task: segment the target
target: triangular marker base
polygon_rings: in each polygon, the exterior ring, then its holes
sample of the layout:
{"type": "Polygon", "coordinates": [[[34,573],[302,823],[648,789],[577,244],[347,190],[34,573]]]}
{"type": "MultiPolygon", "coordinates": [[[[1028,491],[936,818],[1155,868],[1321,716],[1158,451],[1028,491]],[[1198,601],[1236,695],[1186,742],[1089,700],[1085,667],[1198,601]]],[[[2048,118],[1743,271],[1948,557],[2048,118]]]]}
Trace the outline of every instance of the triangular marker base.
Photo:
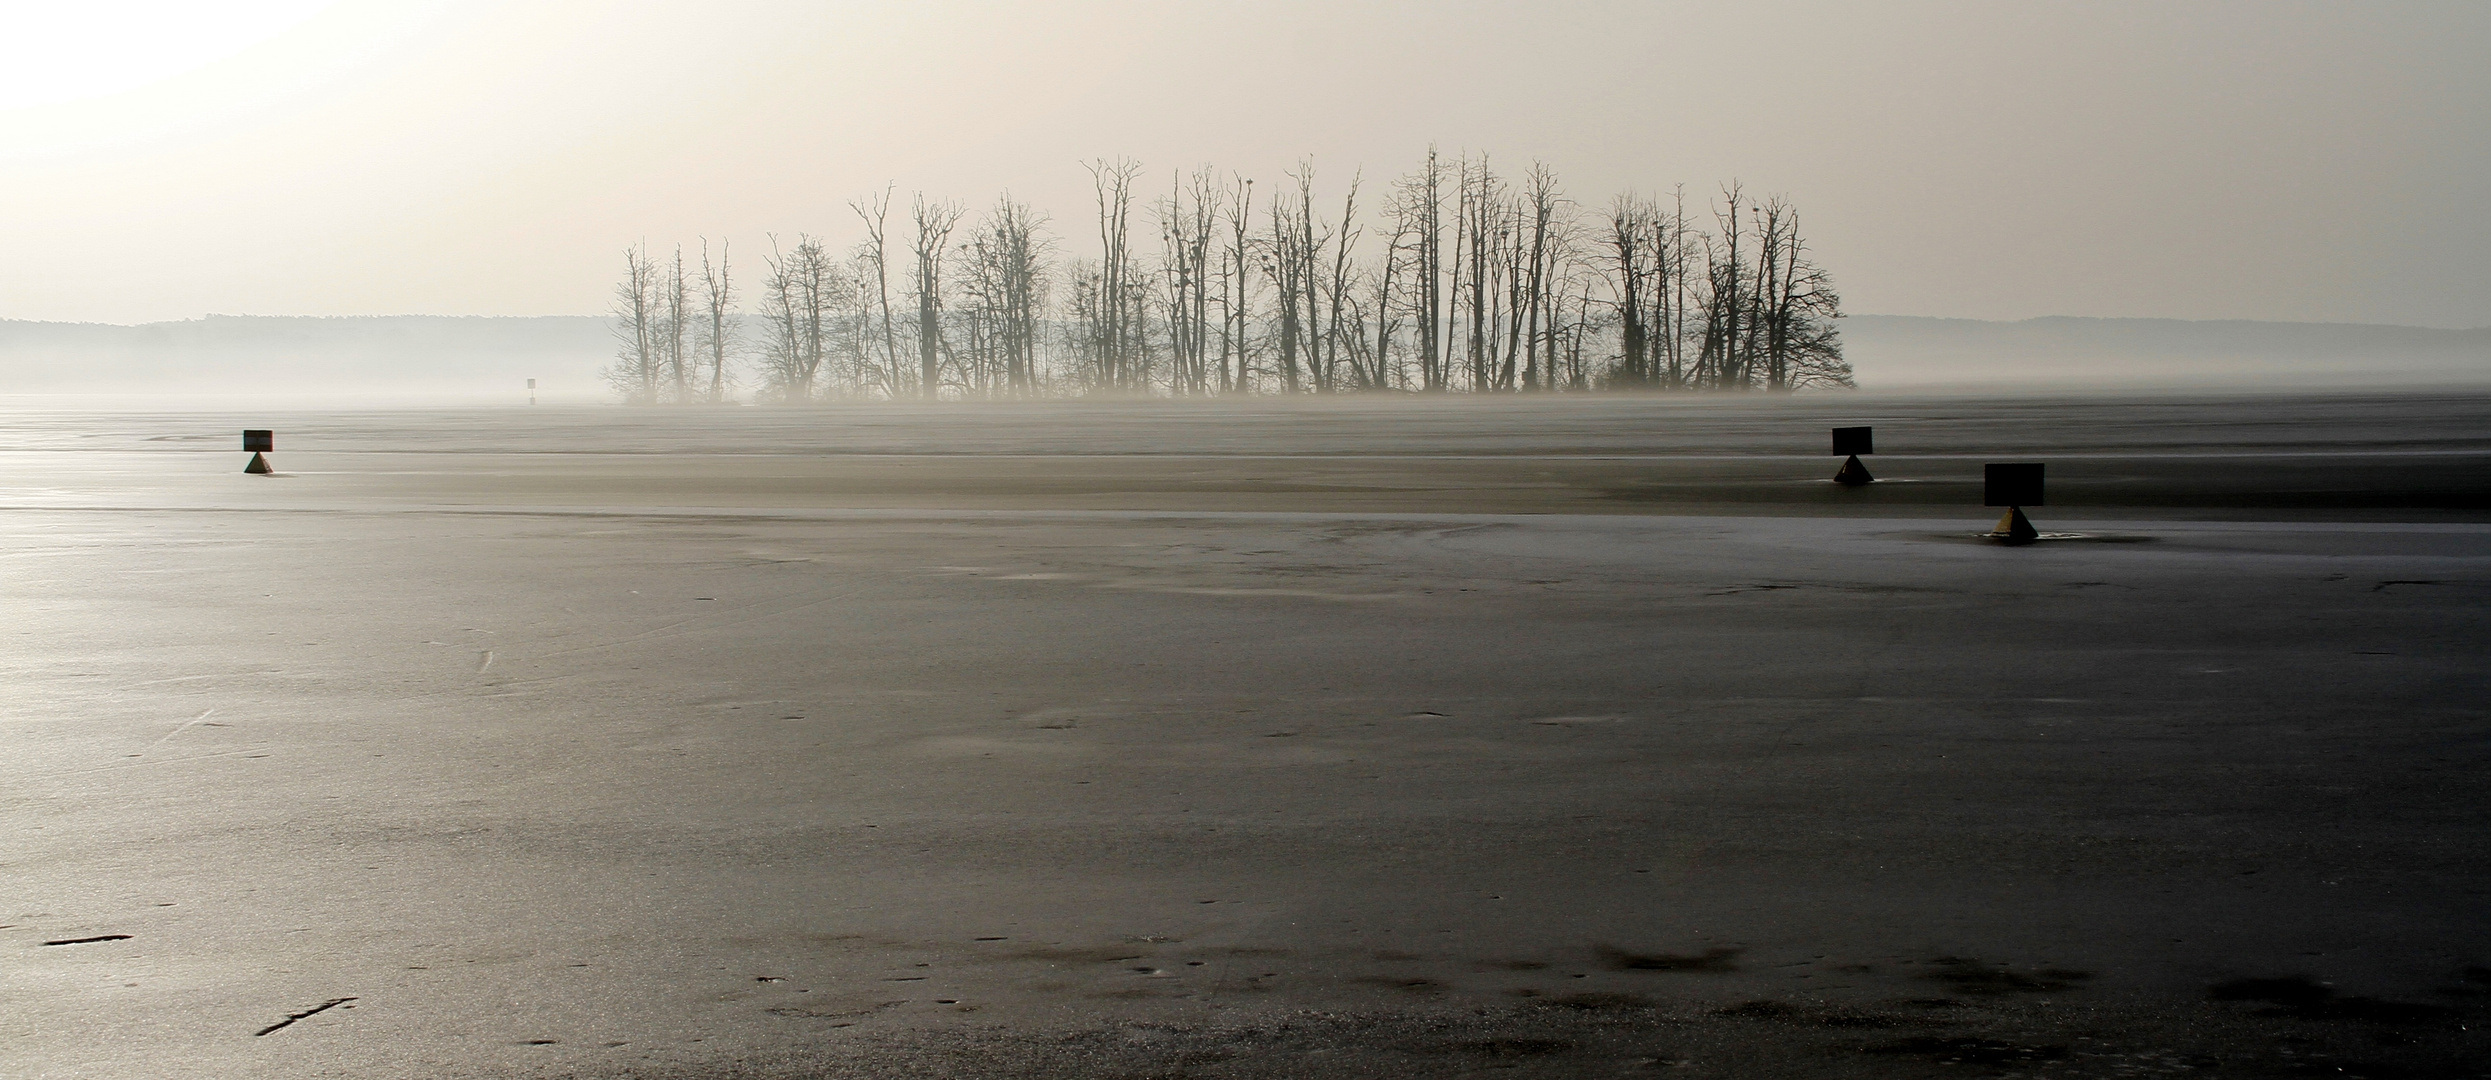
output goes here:
{"type": "Polygon", "coordinates": [[[2030,544],[2039,538],[2039,533],[2021,511],[2020,507],[2011,507],[2007,514],[2000,519],[1990,536],[2006,544],[2013,545],[2030,544]]]}
{"type": "Polygon", "coordinates": [[[268,463],[263,454],[255,452],[251,460],[244,470],[247,474],[273,474],[273,467],[268,463]]]}
{"type": "Polygon", "coordinates": [[[1862,486],[1872,483],[1874,479],[1857,455],[1850,455],[1834,477],[1835,482],[1848,486],[1862,486]]]}

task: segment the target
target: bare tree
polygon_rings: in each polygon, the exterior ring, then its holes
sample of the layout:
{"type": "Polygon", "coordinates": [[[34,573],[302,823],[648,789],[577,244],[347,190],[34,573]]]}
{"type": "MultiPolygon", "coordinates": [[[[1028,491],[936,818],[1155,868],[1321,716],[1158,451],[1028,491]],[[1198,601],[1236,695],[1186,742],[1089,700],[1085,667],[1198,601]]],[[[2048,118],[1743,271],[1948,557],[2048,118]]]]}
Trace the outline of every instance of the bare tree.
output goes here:
{"type": "Polygon", "coordinates": [[[976,336],[977,374],[972,380],[982,393],[1000,392],[1008,396],[1027,397],[1038,393],[1037,347],[1045,295],[1046,271],[1044,261],[1051,244],[1038,233],[1043,219],[1007,195],[989,212],[964,247],[968,259],[966,288],[970,306],[970,323],[976,336]]]}
{"type": "Polygon", "coordinates": [[[1358,180],[1354,175],[1337,225],[1316,215],[1311,162],[1305,161],[1289,174],[1296,190],[1273,197],[1271,234],[1265,251],[1266,271],[1277,291],[1279,361],[1284,388],[1290,393],[1299,390],[1302,354],[1305,383],[1317,392],[1331,392],[1341,387],[1341,365],[1352,341],[1362,339],[1362,332],[1352,316],[1357,269],[1352,260],[1360,230],[1356,222],[1358,180]]]}
{"type": "MultiPolygon", "coordinates": [[[[830,394],[905,398],[1033,396],[1053,392],[1176,394],[1377,390],[1490,393],[1621,389],[1782,391],[1853,384],[1836,329],[1842,312],[1828,273],[1813,262],[1786,199],[1756,200],[1735,183],[1690,221],[1683,188],[1672,199],[1620,196],[1595,221],[1583,218],[1541,162],[1508,183],[1482,154],[1445,158],[1432,146],[1419,166],[1393,181],[1375,229],[1360,219],[1362,184],[1354,172],[1334,211],[1319,208],[1313,162],[1301,161],[1255,219],[1254,181],[1208,168],[1178,174],[1151,204],[1160,243],[1138,252],[1131,237],[1136,163],[1092,160],[1099,256],[1056,265],[1039,213],[1005,196],[971,228],[958,204],[913,200],[913,272],[896,282],[889,225],[893,187],[850,203],[865,236],[835,262],[820,239],[800,233],[792,249],[771,241],[747,363],[766,397],[795,402],[830,394]]],[[[628,402],[725,400],[734,378],[736,288],[723,242],[714,254],[703,239],[696,281],[680,245],[671,266],[631,247],[612,313],[620,351],[606,376],[628,402]]]]}
{"type": "Polygon", "coordinates": [[[1133,313],[1136,281],[1128,237],[1133,182],[1141,166],[1127,158],[1111,162],[1101,159],[1089,164],[1097,202],[1097,220],[1102,252],[1096,288],[1096,360],[1104,386],[1119,390],[1141,389],[1144,374],[1136,346],[1144,339],[1133,313]]]}
{"type": "Polygon", "coordinates": [[[1066,303],[1058,334],[1071,367],[1070,379],[1088,392],[1110,389],[1111,364],[1104,358],[1104,316],[1100,310],[1101,282],[1096,263],[1086,259],[1072,259],[1065,266],[1066,303]]]}
{"type": "Polygon", "coordinates": [[[662,365],[659,322],[657,270],[646,255],[645,244],[625,249],[627,274],[616,286],[613,330],[620,345],[617,364],[606,369],[606,379],[631,404],[651,404],[656,401],[662,365]]]}
{"type": "Polygon", "coordinates": [[[687,340],[691,335],[690,294],[681,247],[678,243],[671,264],[659,280],[660,347],[665,371],[671,383],[669,401],[680,404],[689,401],[691,397],[687,340]]]}
{"type": "Polygon", "coordinates": [[[1181,178],[1173,181],[1170,195],[1158,203],[1162,242],[1163,302],[1171,352],[1170,391],[1176,395],[1208,393],[1208,288],[1214,228],[1226,190],[1207,165],[1195,174],[1189,187],[1181,178]]]}
{"type": "Polygon", "coordinates": [[[727,391],[727,357],[737,348],[736,325],[731,317],[735,296],[729,262],[729,243],[721,240],[716,263],[712,262],[706,237],[702,241],[702,302],[705,316],[696,347],[710,361],[709,384],[702,397],[712,403],[724,402],[727,391]]]}
{"type": "Polygon", "coordinates": [[[1667,223],[1668,242],[1657,246],[1661,269],[1655,292],[1664,349],[1663,387],[1673,390],[1688,389],[1685,348],[1687,338],[1688,284],[1691,251],[1684,206],[1684,189],[1682,184],[1673,191],[1673,209],[1667,223]]]}
{"type": "Polygon", "coordinates": [[[1805,258],[1794,211],[1780,198],[1754,203],[1735,184],[1723,189],[1724,204],[1715,209],[1720,235],[1698,237],[1705,260],[1704,280],[1694,302],[1701,307],[1701,327],[1692,384],[1703,388],[1788,390],[1806,386],[1853,386],[1850,368],[1842,358],[1834,321],[1840,317],[1839,301],[1825,272],[1805,258]]]}
{"type": "MultiPolygon", "coordinates": [[[[1396,234],[1411,236],[1412,312],[1417,332],[1416,348],[1422,390],[1441,391],[1447,387],[1443,295],[1445,270],[1442,253],[1442,221],[1444,167],[1435,146],[1430,146],[1422,169],[1398,182],[1395,208],[1396,234]]],[[[1392,249],[1388,249],[1388,271],[1392,249]]]]}
{"type": "Polygon", "coordinates": [[[1386,242],[1381,271],[1374,278],[1375,290],[1374,311],[1375,333],[1373,349],[1359,378],[1360,386],[1370,389],[1392,389],[1407,382],[1392,359],[1391,345],[1401,322],[1395,316],[1395,287],[1407,261],[1404,257],[1414,244],[1412,234],[1419,224],[1406,201],[1396,204],[1392,218],[1393,230],[1386,242]]]}
{"type": "Polygon", "coordinates": [[[1252,180],[1238,177],[1232,187],[1222,233],[1226,248],[1220,261],[1221,284],[1220,301],[1222,310],[1220,360],[1221,392],[1250,392],[1252,388],[1249,328],[1253,310],[1253,276],[1250,271],[1255,246],[1251,238],[1252,180]]]}
{"type": "MultiPolygon", "coordinates": [[[[1563,245],[1562,238],[1554,236],[1561,202],[1553,169],[1535,161],[1528,175],[1524,209],[1528,224],[1529,238],[1527,258],[1514,280],[1520,292],[1512,332],[1521,338],[1525,355],[1522,388],[1532,390],[1554,388],[1553,354],[1549,350],[1549,330],[1555,319],[1549,309],[1553,263],[1563,245]]],[[[1520,255],[1523,250],[1518,229],[1515,250],[1520,255]]],[[[1508,364],[1510,369],[1512,349],[1509,343],[1508,364]]]]}
{"type": "Polygon", "coordinates": [[[886,229],[890,196],[896,185],[887,185],[885,191],[849,204],[865,226],[868,236],[859,253],[860,261],[872,272],[873,289],[865,298],[879,313],[882,348],[879,378],[888,394],[895,398],[901,396],[901,371],[897,350],[896,330],[891,311],[887,233],[886,229]]]}
{"type": "Polygon", "coordinates": [[[1744,200],[1743,190],[1734,183],[1723,190],[1726,207],[1716,207],[1715,215],[1722,232],[1717,236],[1700,236],[1706,263],[1705,284],[1699,300],[1703,307],[1701,339],[1696,362],[1695,383],[1704,389],[1750,389],[1750,373],[1746,367],[1748,320],[1751,314],[1750,273],[1742,260],[1741,247],[1746,234],[1740,211],[1744,200]]]}
{"type": "Polygon", "coordinates": [[[1316,260],[1312,250],[1316,244],[1311,197],[1311,164],[1301,163],[1300,169],[1290,174],[1297,182],[1296,195],[1274,194],[1271,209],[1271,234],[1264,254],[1266,274],[1271,278],[1276,295],[1278,359],[1283,392],[1294,394],[1301,390],[1300,354],[1314,321],[1307,313],[1316,310],[1310,271],[1316,260]]]}
{"type": "Polygon", "coordinates": [[[1657,384],[1653,361],[1655,313],[1649,304],[1654,279],[1660,272],[1654,245],[1659,238],[1658,211],[1650,200],[1629,194],[1617,196],[1608,212],[1604,239],[1608,245],[1610,265],[1615,274],[1613,292],[1620,336],[1620,356],[1607,381],[1619,387],[1647,387],[1657,384]]]}
{"type": "Polygon", "coordinates": [[[1505,287],[1510,263],[1507,252],[1512,234],[1511,211],[1503,184],[1492,171],[1484,154],[1475,163],[1466,159],[1460,164],[1458,239],[1465,241],[1468,272],[1466,279],[1457,275],[1456,292],[1467,285],[1469,306],[1467,323],[1469,388],[1478,393],[1510,386],[1510,375],[1499,367],[1497,335],[1504,319],[1500,289],[1505,287]]]}
{"type": "Polygon", "coordinates": [[[952,232],[963,213],[959,206],[951,203],[927,203],[921,193],[914,198],[912,217],[915,228],[915,289],[919,367],[918,391],[925,399],[939,397],[942,347],[943,258],[952,232]]]}
{"type": "Polygon", "coordinates": [[[801,233],[794,249],[780,252],[775,236],[768,264],[771,272],[765,283],[764,314],[773,329],[765,359],[767,375],[771,388],[782,401],[800,403],[814,399],[816,379],[828,355],[830,331],[846,286],[820,240],[801,233]]]}
{"type": "Polygon", "coordinates": [[[1791,246],[1790,228],[1793,224],[1787,206],[1780,199],[1768,199],[1750,208],[1756,224],[1756,263],[1746,322],[1750,328],[1744,366],[1751,373],[1749,382],[1770,390],[1784,390],[1788,373],[1773,311],[1784,289],[1786,248],[1791,246]]]}
{"type": "Polygon", "coordinates": [[[1825,272],[1805,257],[1805,244],[1798,233],[1797,214],[1783,199],[1774,197],[1757,208],[1759,263],[1754,339],[1758,339],[1766,389],[1786,391],[1809,387],[1851,387],[1855,384],[1849,364],[1842,358],[1835,320],[1840,319],[1839,298],[1825,272]]]}
{"type": "Polygon", "coordinates": [[[1351,293],[1355,275],[1352,257],[1362,231],[1356,223],[1357,198],[1362,176],[1353,172],[1337,228],[1327,228],[1333,251],[1330,270],[1323,292],[1327,310],[1318,368],[1317,387],[1329,392],[1339,387],[1339,368],[1346,342],[1353,343],[1364,340],[1356,319],[1345,319],[1352,301],[1351,293]]]}

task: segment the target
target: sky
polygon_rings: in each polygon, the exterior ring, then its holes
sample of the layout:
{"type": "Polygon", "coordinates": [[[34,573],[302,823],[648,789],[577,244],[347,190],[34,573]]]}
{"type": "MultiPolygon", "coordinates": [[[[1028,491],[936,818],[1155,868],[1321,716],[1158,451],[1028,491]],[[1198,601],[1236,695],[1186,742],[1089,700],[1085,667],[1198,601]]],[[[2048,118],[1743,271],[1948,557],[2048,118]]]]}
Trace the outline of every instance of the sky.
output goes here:
{"type": "Polygon", "coordinates": [[[740,262],[802,231],[845,244],[862,236],[848,202],[889,186],[982,209],[1006,191],[1048,213],[1066,255],[1096,249],[1087,160],[1134,158],[1155,190],[1207,163],[1272,185],[1308,158],[1328,199],[1361,173],[1371,193],[1439,145],[1447,155],[1483,151],[1509,172],[1546,161],[1587,216],[1627,189],[1708,199],[1725,181],[1788,197],[1852,312],[2008,320],[2053,315],[2491,326],[2491,3],[1741,3],[1284,0],[1012,3],[819,0],[253,0],[184,2],[0,0],[10,31],[0,55],[0,318],[131,323],[225,314],[571,314],[603,311],[627,247],[730,242],[740,262]]]}

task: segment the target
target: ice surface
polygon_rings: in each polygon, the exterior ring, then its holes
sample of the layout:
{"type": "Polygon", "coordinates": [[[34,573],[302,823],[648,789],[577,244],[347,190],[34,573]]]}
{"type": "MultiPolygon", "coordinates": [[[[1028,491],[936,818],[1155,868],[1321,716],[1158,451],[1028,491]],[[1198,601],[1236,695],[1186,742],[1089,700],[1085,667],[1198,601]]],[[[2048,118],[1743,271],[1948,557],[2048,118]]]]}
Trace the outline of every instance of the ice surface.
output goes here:
{"type": "Polygon", "coordinates": [[[1599,1075],[1674,1062],[1685,1075],[2230,1072],[2452,1070],[2479,1057],[2491,951],[2491,733],[2485,722],[2491,535],[2484,400],[2380,398],[2247,401],[1568,403],[667,412],[587,410],[248,416],[23,413],[1,416],[0,608],[5,616],[0,1075],[119,1077],[229,1075],[1599,1075]],[[2086,538],[2013,550],[1977,542],[1982,459],[2049,460],[2052,501],[2036,523],[2086,538]],[[1850,419],[1880,427],[1877,486],[1828,484],[1823,429],[1850,419]],[[279,431],[278,477],[244,477],[232,441],[244,421],[279,431]]]}

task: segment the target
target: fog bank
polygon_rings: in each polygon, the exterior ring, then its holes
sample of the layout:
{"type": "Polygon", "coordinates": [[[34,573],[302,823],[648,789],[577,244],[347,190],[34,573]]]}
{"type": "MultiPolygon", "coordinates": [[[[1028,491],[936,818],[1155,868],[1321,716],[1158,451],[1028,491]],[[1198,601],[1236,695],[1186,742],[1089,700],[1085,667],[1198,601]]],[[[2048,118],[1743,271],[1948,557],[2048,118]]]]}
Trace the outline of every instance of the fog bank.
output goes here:
{"type": "MultiPolygon", "coordinates": [[[[200,319],[134,325],[0,320],[0,365],[10,394],[74,398],[329,402],[405,405],[523,403],[532,377],[543,403],[601,403],[616,400],[601,374],[617,347],[607,319],[596,316],[389,316],[315,317],[211,315],[200,319]]],[[[2006,392],[2157,389],[2410,388],[2491,384],[2491,330],[2329,323],[2052,318],[2008,322],[1860,314],[1841,321],[1845,347],[1863,390],[2006,392]]]]}

